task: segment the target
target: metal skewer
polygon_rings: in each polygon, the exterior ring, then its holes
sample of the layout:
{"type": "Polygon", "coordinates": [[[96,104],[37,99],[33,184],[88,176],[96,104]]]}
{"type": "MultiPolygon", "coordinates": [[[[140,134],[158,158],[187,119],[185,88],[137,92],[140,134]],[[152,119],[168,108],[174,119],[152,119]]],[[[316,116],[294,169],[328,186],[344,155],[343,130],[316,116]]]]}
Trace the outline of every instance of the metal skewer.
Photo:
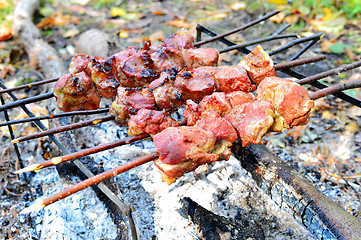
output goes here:
{"type": "Polygon", "coordinates": [[[60,78],[50,78],[52,79],[48,79],[32,83],[15,87],[11,88],[3,89],[0,90],[0,94],[14,91],[23,89],[30,88],[41,85],[57,81],[60,78]]]}
{"type": "Polygon", "coordinates": [[[334,85],[328,87],[309,94],[310,98],[314,100],[320,98],[324,97],[331,94],[343,91],[349,89],[357,88],[361,87],[361,79],[359,80],[355,80],[342,83],[334,85]]]}
{"type": "Polygon", "coordinates": [[[4,105],[0,106],[0,111],[2,111],[13,108],[18,107],[22,105],[23,105],[35,102],[40,101],[54,97],[54,95],[51,91],[51,93],[47,93],[40,95],[35,96],[33,97],[27,98],[20,100],[15,101],[4,105]]]}

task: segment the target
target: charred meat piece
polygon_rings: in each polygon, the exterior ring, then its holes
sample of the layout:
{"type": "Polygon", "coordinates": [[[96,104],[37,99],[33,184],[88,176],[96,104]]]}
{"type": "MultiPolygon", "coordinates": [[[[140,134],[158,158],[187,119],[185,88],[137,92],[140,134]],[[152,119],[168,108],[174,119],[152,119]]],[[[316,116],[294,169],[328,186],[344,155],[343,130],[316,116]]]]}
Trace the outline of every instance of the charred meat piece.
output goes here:
{"type": "Polygon", "coordinates": [[[189,49],[194,48],[194,38],[193,36],[189,34],[188,30],[184,29],[180,29],[174,34],[170,36],[162,42],[161,46],[163,47],[177,49],[179,50],[184,49],[189,49]]]}
{"type": "Polygon", "coordinates": [[[122,86],[127,87],[141,87],[148,86],[153,80],[159,76],[159,72],[154,67],[154,63],[152,59],[148,50],[141,50],[126,59],[123,64],[118,66],[118,78],[122,86]]]}
{"type": "Polygon", "coordinates": [[[268,131],[274,123],[275,113],[274,109],[271,103],[264,100],[256,100],[256,101],[245,103],[241,105],[237,106],[228,114],[225,117],[233,126],[237,131],[239,137],[242,141],[242,145],[245,146],[249,145],[251,143],[256,144],[260,143],[262,138],[268,131]]]}
{"type": "Polygon", "coordinates": [[[228,160],[231,153],[228,147],[232,144],[225,142],[222,146],[215,147],[216,138],[212,133],[199,127],[180,126],[182,127],[171,127],[153,136],[154,142],[160,158],[154,161],[156,165],[166,176],[163,180],[168,182],[169,184],[175,181],[175,178],[181,177],[185,173],[193,170],[200,165],[211,162],[221,160],[228,160]]]}
{"type": "Polygon", "coordinates": [[[155,107],[155,102],[153,94],[147,88],[141,89],[143,88],[139,88],[133,89],[129,88],[119,87],[117,91],[117,96],[115,100],[112,104],[110,108],[110,113],[115,116],[115,121],[120,124],[126,124],[129,119],[130,115],[134,115],[141,109],[149,109],[153,110],[155,107]]]}
{"type": "Polygon", "coordinates": [[[57,101],[57,105],[59,109],[65,112],[80,110],[94,110],[99,108],[101,98],[98,93],[93,82],[87,75],[84,71],[76,74],[67,74],[60,78],[56,83],[53,91],[57,101]]]}
{"type": "Polygon", "coordinates": [[[132,116],[128,122],[128,135],[135,136],[143,133],[147,133],[153,135],[158,133],[169,127],[175,127],[179,126],[178,123],[171,118],[166,114],[165,110],[161,111],[152,110],[146,109],[142,109],[136,113],[138,114],[132,116]]]}
{"type": "Polygon", "coordinates": [[[177,75],[174,85],[176,88],[180,90],[182,95],[183,99],[191,99],[195,101],[199,100],[203,97],[210,94],[214,91],[215,87],[215,79],[213,74],[208,71],[208,69],[213,69],[210,67],[202,67],[187,71],[183,71],[177,75]]]}
{"type": "Polygon", "coordinates": [[[204,66],[217,66],[218,62],[219,54],[217,50],[213,48],[199,48],[197,49],[183,49],[182,51],[184,62],[187,68],[188,69],[192,69],[204,66]]]}
{"type": "Polygon", "coordinates": [[[137,53],[137,49],[134,47],[131,46],[127,48],[127,49],[115,54],[111,57],[109,58],[113,58],[113,63],[114,65],[116,70],[117,70],[118,66],[122,65],[126,60],[129,57],[137,53]]]}
{"type": "Polygon", "coordinates": [[[81,54],[76,54],[72,59],[70,64],[69,71],[71,74],[75,74],[84,71],[90,76],[90,70],[88,67],[89,64],[92,60],[93,59],[97,61],[101,61],[105,59],[102,57],[92,57],[87,55],[81,54]]]}
{"type": "Polygon", "coordinates": [[[181,51],[173,48],[158,47],[151,55],[151,59],[152,59],[154,63],[154,67],[158,72],[171,71],[174,69],[178,71],[182,70],[185,66],[182,53],[181,51]]]}
{"type": "Polygon", "coordinates": [[[258,85],[259,85],[262,80],[266,77],[271,76],[276,76],[274,65],[274,64],[272,60],[269,55],[265,52],[261,46],[257,46],[252,52],[245,56],[243,60],[239,63],[239,66],[241,66],[245,68],[251,80],[258,85]]]}
{"type": "Polygon", "coordinates": [[[162,109],[171,109],[176,108],[184,104],[180,90],[174,87],[174,80],[176,75],[175,71],[174,74],[170,74],[166,72],[162,72],[159,78],[153,81],[148,87],[149,90],[153,92],[157,108],[162,109]]]}
{"type": "Polygon", "coordinates": [[[114,99],[116,95],[117,91],[117,89],[120,85],[117,75],[114,58],[110,58],[104,61],[98,61],[94,59],[89,63],[89,67],[91,74],[91,78],[92,80],[95,84],[100,95],[106,98],[110,99],[114,99]]]}
{"type": "Polygon", "coordinates": [[[301,86],[293,81],[276,77],[268,77],[262,81],[257,90],[257,99],[262,99],[272,103],[276,110],[276,116],[275,123],[272,130],[275,131],[280,131],[284,128],[288,129],[294,126],[298,125],[302,125],[306,124],[314,103],[310,98],[308,92],[301,86]]]}
{"type": "Polygon", "coordinates": [[[203,118],[197,122],[195,126],[200,127],[205,130],[212,132],[218,141],[227,141],[231,143],[235,142],[238,138],[237,133],[232,124],[228,122],[225,118],[219,117],[205,117],[203,118]]]}
{"type": "Polygon", "coordinates": [[[252,84],[252,83],[247,74],[246,70],[242,67],[236,67],[238,66],[234,67],[223,67],[215,74],[217,91],[218,90],[227,93],[229,93],[235,91],[239,91],[250,92],[255,90],[256,86],[252,84]]]}
{"type": "Polygon", "coordinates": [[[222,92],[214,92],[213,94],[203,97],[203,98],[199,104],[199,107],[203,115],[204,113],[214,111],[218,113],[222,117],[231,111],[232,107],[229,101],[226,97],[226,94],[222,92]]]}
{"type": "Polygon", "coordinates": [[[239,105],[241,105],[247,102],[251,102],[255,100],[255,98],[253,94],[251,93],[247,93],[240,91],[236,91],[226,94],[226,97],[229,101],[232,107],[233,108],[239,105]]]}

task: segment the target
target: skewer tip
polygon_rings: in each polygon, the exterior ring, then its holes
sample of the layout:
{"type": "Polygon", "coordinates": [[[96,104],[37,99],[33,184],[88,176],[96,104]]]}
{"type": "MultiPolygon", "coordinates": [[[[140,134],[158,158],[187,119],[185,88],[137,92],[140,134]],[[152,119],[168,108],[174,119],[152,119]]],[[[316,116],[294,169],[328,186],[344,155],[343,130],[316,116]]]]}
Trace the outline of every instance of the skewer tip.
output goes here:
{"type": "Polygon", "coordinates": [[[32,171],[40,170],[39,166],[41,165],[39,164],[34,164],[29,166],[28,166],[22,169],[15,171],[14,174],[19,174],[32,171]]]}
{"type": "Polygon", "coordinates": [[[51,162],[55,165],[56,165],[62,162],[62,158],[60,157],[55,157],[51,159],[51,162]]]}
{"type": "Polygon", "coordinates": [[[35,203],[24,209],[19,213],[21,214],[27,214],[31,212],[38,211],[45,207],[45,205],[41,199],[40,201],[36,201],[35,203]]]}
{"type": "Polygon", "coordinates": [[[95,120],[93,121],[93,125],[96,125],[100,123],[101,122],[103,121],[100,119],[95,120]]]}
{"type": "Polygon", "coordinates": [[[18,139],[14,139],[10,142],[13,144],[19,143],[19,140],[18,139]]]}

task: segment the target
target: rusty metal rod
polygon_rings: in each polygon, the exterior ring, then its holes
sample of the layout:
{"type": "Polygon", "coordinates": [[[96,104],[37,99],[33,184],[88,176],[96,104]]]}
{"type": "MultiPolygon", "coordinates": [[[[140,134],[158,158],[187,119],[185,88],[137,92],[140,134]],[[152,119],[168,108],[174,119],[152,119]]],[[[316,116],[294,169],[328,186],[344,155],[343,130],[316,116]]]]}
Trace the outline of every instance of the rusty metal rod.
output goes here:
{"type": "Polygon", "coordinates": [[[112,115],[108,115],[104,116],[76,123],[58,127],[50,129],[45,130],[42,132],[37,133],[29,135],[12,140],[12,143],[17,143],[29,140],[36,138],[38,138],[49,135],[74,129],[75,129],[87,126],[99,124],[100,122],[104,122],[112,120],[114,120],[115,117],[112,115]]]}
{"type": "Polygon", "coordinates": [[[320,73],[306,78],[301,79],[296,81],[298,84],[306,84],[311,83],[315,81],[329,76],[341,74],[339,73],[356,68],[361,66],[361,60],[350,64],[340,66],[340,67],[323,72],[320,73]]]}
{"type": "Polygon", "coordinates": [[[129,170],[146,163],[154,160],[160,155],[156,152],[140,157],[117,167],[109,170],[85,180],[67,188],[60,192],[56,194],[39,201],[37,201],[32,205],[25,209],[20,212],[20,214],[25,214],[34,211],[40,210],[46,206],[51,204],[73,194],[79,191],[105,180],[118,175],[129,170]]]}
{"type": "Polygon", "coordinates": [[[275,54],[285,50],[293,46],[304,42],[308,42],[308,41],[317,39],[317,40],[321,39],[324,35],[324,33],[322,32],[315,34],[311,36],[302,38],[289,42],[281,47],[278,48],[269,52],[269,56],[271,56],[275,54]]]}
{"type": "Polygon", "coordinates": [[[109,111],[109,108],[102,108],[104,109],[90,110],[81,111],[67,112],[55,114],[47,115],[36,117],[32,117],[14,120],[9,121],[1,123],[0,122],[0,127],[2,126],[18,124],[28,122],[39,120],[50,119],[62,117],[78,115],[90,115],[95,114],[104,113],[109,111]]]}
{"type": "Polygon", "coordinates": [[[53,78],[49,79],[43,80],[40,81],[28,84],[15,87],[11,88],[3,89],[0,90],[0,94],[10,92],[27,88],[31,88],[37,86],[49,83],[57,81],[60,78],[53,78]]]}
{"type": "Polygon", "coordinates": [[[312,40],[297,53],[290,59],[288,60],[291,61],[292,61],[298,58],[299,57],[309,49],[316,43],[321,39],[314,39],[312,40]]]}
{"type": "Polygon", "coordinates": [[[51,91],[51,93],[47,93],[40,95],[39,95],[32,97],[27,98],[13,102],[0,106],[0,111],[2,111],[17,107],[19,107],[19,106],[35,102],[40,101],[54,97],[54,95],[51,91]]]}
{"type": "Polygon", "coordinates": [[[288,69],[297,66],[305,64],[307,64],[319,61],[326,59],[326,56],[324,55],[317,55],[317,56],[305,58],[297,60],[295,60],[288,62],[282,63],[275,65],[275,70],[279,70],[288,69]]]}
{"type": "Polygon", "coordinates": [[[213,41],[215,41],[219,39],[230,35],[234,33],[242,31],[259,23],[279,13],[281,11],[272,11],[272,12],[267,14],[260,18],[250,22],[242,26],[232,30],[223,34],[218,35],[209,39],[197,42],[196,42],[194,46],[197,47],[213,41]]]}
{"type": "Polygon", "coordinates": [[[107,150],[130,143],[148,138],[150,135],[145,133],[135,136],[133,136],[124,138],[108,143],[100,145],[87,149],[77,152],[58,157],[55,157],[50,160],[43,162],[31,165],[27,167],[14,172],[16,174],[23,173],[31,171],[37,171],[43,168],[44,168],[56,165],[61,163],[92,154],[107,150]]]}
{"type": "Polygon", "coordinates": [[[290,38],[299,38],[301,37],[297,34],[289,34],[285,35],[273,35],[262,38],[257,39],[249,41],[229,47],[223,49],[219,51],[220,54],[223,53],[242,48],[253,45],[265,42],[279,39],[290,38]]]}
{"type": "Polygon", "coordinates": [[[350,89],[357,88],[361,87],[361,79],[357,80],[349,81],[334,85],[328,87],[321,90],[316,91],[309,94],[310,98],[313,100],[324,97],[331,94],[343,91],[344,90],[350,89]]]}

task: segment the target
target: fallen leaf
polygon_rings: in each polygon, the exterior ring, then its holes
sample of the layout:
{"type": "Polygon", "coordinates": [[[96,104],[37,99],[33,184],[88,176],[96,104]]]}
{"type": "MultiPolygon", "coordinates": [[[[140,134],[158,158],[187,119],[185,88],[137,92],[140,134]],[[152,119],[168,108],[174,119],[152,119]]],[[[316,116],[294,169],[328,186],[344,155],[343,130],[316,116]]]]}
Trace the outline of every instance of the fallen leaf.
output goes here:
{"type": "Polygon", "coordinates": [[[155,32],[150,35],[149,38],[151,42],[160,41],[164,40],[165,36],[163,31],[161,30],[159,30],[155,32]]]}
{"type": "Polygon", "coordinates": [[[361,163],[361,158],[356,157],[354,160],[355,162],[360,163],[361,163]]]}
{"type": "Polygon", "coordinates": [[[90,0],[71,0],[70,2],[74,4],[76,4],[84,6],[88,4],[90,0]]]}
{"type": "Polygon", "coordinates": [[[215,19],[225,19],[223,18],[227,17],[227,13],[223,12],[218,12],[220,13],[216,13],[212,15],[215,19]]]}
{"type": "Polygon", "coordinates": [[[116,7],[114,7],[110,9],[109,14],[114,17],[119,16],[123,16],[127,14],[127,12],[122,8],[116,7]]]}
{"type": "Polygon", "coordinates": [[[7,22],[2,22],[0,25],[0,41],[5,41],[9,40],[12,37],[10,24],[6,23],[7,22]]]}
{"type": "Polygon", "coordinates": [[[325,21],[324,21],[317,19],[309,19],[308,22],[311,26],[312,25],[315,30],[338,34],[344,30],[344,27],[347,22],[346,16],[343,14],[344,15],[338,14],[334,14],[329,20],[325,21]]]}
{"type": "Polygon", "coordinates": [[[185,28],[189,29],[190,28],[190,24],[183,20],[175,20],[171,21],[167,23],[168,25],[180,28],[185,28]]]}
{"type": "Polygon", "coordinates": [[[285,19],[286,15],[286,13],[284,12],[280,12],[280,13],[275,15],[270,18],[271,21],[276,23],[279,24],[285,19]]]}
{"type": "Polygon", "coordinates": [[[328,120],[335,117],[334,116],[334,115],[327,110],[323,112],[321,118],[324,119],[328,120]]]}
{"type": "Polygon", "coordinates": [[[129,36],[129,35],[128,31],[124,30],[121,30],[119,34],[119,37],[122,38],[128,38],[129,36]]]}
{"type": "Polygon", "coordinates": [[[325,102],[324,98],[319,98],[321,99],[314,100],[314,108],[316,111],[321,110],[323,110],[330,107],[330,105],[325,102]]]}
{"type": "Polygon", "coordinates": [[[322,21],[326,21],[330,20],[333,16],[333,15],[330,9],[328,8],[323,8],[323,10],[325,14],[320,20],[322,21]]]}
{"type": "Polygon", "coordinates": [[[242,10],[246,8],[247,4],[247,3],[242,1],[240,2],[235,2],[233,3],[229,6],[231,10],[232,9],[233,11],[237,11],[242,10]]]}
{"type": "Polygon", "coordinates": [[[284,5],[288,4],[288,1],[286,0],[268,0],[268,2],[279,5],[284,5]]]}
{"type": "Polygon", "coordinates": [[[348,124],[347,125],[345,128],[346,131],[350,133],[354,133],[358,132],[360,128],[359,127],[357,123],[353,122],[348,124]]]}
{"type": "Polygon", "coordinates": [[[357,51],[350,45],[338,42],[335,43],[329,46],[329,50],[333,53],[337,54],[341,54],[345,53],[345,48],[348,48],[353,51],[357,51]]]}
{"type": "Polygon", "coordinates": [[[285,17],[284,21],[288,24],[292,24],[291,25],[298,22],[300,17],[298,14],[293,14],[291,15],[290,15],[286,17],[285,17]]]}
{"type": "Polygon", "coordinates": [[[156,16],[162,15],[165,15],[165,13],[161,10],[156,10],[151,13],[156,16]]]}
{"type": "Polygon", "coordinates": [[[26,127],[25,130],[20,134],[23,136],[25,136],[36,133],[37,131],[38,133],[38,129],[35,127],[26,127]]]}
{"type": "Polygon", "coordinates": [[[325,53],[331,53],[330,48],[329,50],[330,46],[334,43],[332,40],[323,39],[322,41],[321,39],[321,51],[325,53]]]}
{"type": "Polygon", "coordinates": [[[67,30],[63,35],[64,38],[68,38],[73,37],[79,34],[80,31],[78,29],[74,28],[67,30]]]}

